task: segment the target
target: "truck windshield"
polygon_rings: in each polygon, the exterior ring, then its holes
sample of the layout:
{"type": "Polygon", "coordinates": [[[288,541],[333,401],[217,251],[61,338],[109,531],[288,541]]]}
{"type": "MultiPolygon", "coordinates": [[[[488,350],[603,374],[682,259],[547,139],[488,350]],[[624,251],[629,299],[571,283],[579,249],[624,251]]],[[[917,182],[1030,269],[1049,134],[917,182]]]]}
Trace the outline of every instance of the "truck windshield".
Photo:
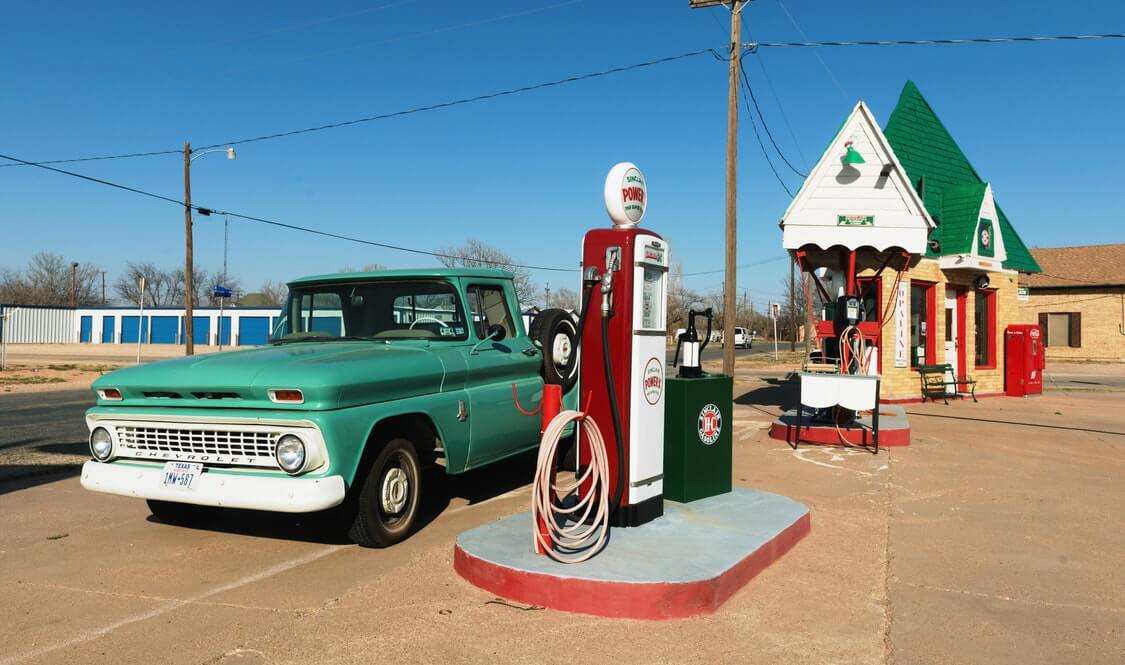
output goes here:
{"type": "Polygon", "coordinates": [[[467,339],[468,330],[457,293],[450,283],[436,280],[385,281],[378,280],[366,282],[347,282],[292,286],[283,316],[271,341],[275,343],[314,340],[356,339],[418,339],[454,341],[467,339]]]}

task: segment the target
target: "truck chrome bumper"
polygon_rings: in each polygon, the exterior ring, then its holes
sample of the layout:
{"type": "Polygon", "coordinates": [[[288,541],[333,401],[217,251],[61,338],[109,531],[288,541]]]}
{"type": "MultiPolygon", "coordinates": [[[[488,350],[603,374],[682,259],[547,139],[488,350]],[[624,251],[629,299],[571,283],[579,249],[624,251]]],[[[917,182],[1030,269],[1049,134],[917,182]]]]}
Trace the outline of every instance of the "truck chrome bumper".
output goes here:
{"type": "Polygon", "coordinates": [[[191,490],[165,488],[162,483],[164,474],[162,467],[148,467],[87,461],[82,468],[81,485],[88,490],[141,498],[202,505],[296,513],[311,512],[326,509],[340,504],[345,496],[345,483],[341,476],[309,478],[291,477],[268,477],[212,472],[200,474],[191,490]]]}

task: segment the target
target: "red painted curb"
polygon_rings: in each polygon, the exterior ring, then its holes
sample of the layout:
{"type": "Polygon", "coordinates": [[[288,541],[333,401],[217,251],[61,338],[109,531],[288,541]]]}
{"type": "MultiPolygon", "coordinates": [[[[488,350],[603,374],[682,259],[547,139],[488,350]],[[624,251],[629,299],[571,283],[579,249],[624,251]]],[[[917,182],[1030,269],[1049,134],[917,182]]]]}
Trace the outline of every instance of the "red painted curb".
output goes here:
{"type": "Polygon", "coordinates": [[[691,582],[665,583],[620,582],[582,579],[531,572],[503,566],[473,556],[455,545],[454,567],[458,574],[472,584],[504,598],[557,610],[605,617],[656,620],[676,619],[714,613],[723,603],[759,573],[784,555],[811,530],[811,517],[806,513],[756,550],[717,577],[691,582]]]}
{"type": "MultiPolygon", "coordinates": [[[[800,444],[844,446],[872,446],[871,431],[867,429],[860,430],[841,428],[847,443],[841,441],[840,435],[835,426],[813,425],[815,426],[802,425],[800,444]]],[[[880,430],[880,447],[905,447],[910,445],[910,427],[880,430]]],[[[771,425],[768,434],[772,438],[792,443],[796,429],[795,425],[774,421],[771,425]]]]}

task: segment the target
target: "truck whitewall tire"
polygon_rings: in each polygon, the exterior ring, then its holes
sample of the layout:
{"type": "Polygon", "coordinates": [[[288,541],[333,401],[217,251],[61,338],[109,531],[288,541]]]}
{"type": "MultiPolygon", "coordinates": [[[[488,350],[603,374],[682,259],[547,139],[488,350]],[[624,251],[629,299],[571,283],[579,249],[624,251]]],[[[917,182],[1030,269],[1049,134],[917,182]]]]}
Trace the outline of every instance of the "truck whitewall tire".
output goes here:
{"type": "Polygon", "coordinates": [[[355,543],[365,547],[381,548],[390,546],[406,538],[414,530],[421,501],[423,474],[416,448],[410,440],[398,436],[388,441],[376,455],[359,494],[356,509],[356,514],[348,535],[355,543]]]}

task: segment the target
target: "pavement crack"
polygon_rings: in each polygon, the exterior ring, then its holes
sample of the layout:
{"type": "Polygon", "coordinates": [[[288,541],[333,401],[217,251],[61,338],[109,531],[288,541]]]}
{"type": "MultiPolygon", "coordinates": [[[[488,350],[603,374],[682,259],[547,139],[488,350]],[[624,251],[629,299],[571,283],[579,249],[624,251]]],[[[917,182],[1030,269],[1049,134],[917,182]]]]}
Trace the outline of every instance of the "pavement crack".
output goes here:
{"type": "Polygon", "coordinates": [[[893,607],[890,594],[892,556],[891,537],[891,530],[894,506],[894,490],[892,456],[889,449],[886,453],[886,518],[883,580],[884,624],[883,628],[884,662],[890,664],[895,663],[894,648],[891,632],[893,620],[893,607]]]}
{"type": "Polygon", "coordinates": [[[1049,601],[1030,598],[1020,598],[999,594],[994,594],[963,589],[958,589],[903,581],[895,578],[891,583],[918,589],[973,597],[994,600],[1045,607],[1050,607],[1064,609],[1075,609],[1091,611],[1117,613],[1125,614],[1125,607],[1113,607],[1049,601]]]}
{"type": "Polygon", "coordinates": [[[301,614],[317,608],[307,608],[288,609],[265,606],[261,606],[180,598],[147,594],[100,590],[54,584],[33,582],[25,582],[22,586],[31,586],[46,589],[109,597],[135,599],[154,602],[175,603],[184,606],[192,605],[197,606],[221,607],[245,610],[264,611],[262,612],[301,614]]]}

